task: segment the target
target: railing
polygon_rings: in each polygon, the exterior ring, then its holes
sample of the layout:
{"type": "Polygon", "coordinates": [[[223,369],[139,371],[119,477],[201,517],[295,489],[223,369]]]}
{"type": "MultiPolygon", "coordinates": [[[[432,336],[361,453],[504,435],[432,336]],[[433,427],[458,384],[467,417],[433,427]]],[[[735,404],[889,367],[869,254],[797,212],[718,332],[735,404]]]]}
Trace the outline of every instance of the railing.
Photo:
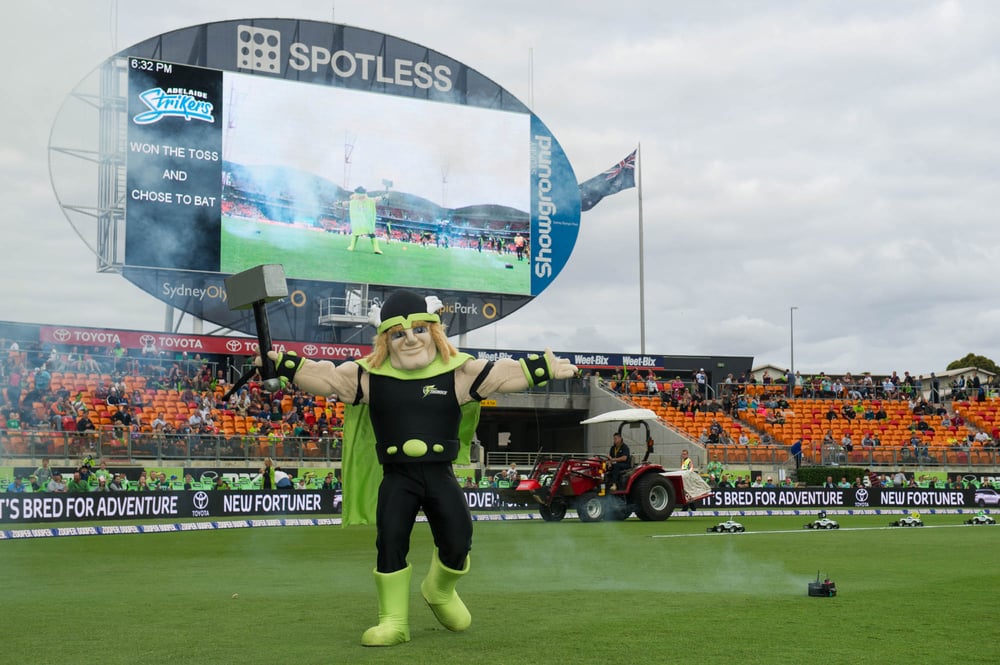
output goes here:
{"type": "Polygon", "coordinates": [[[555,457],[560,457],[564,456],[572,458],[585,459],[592,456],[590,453],[562,453],[546,452],[488,452],[486,458],[486,465],[487,469],[497,469],[509,467],[511,463],[515,463],[525,473],[533,467],[535,463],[539,458],[555,457]]]}
{"type": "Polygon", "coordinates": [[[276,460],[303,462],[340,462],[342,457],[342,440],[333,437],[309,438],[284,437],[279,439],[256,435],[176,434],[132,433],[128,436],[116,436],[113,431],[84,433],[38,430],[0,430],[0,456],[7,458],[30,458],[33,462],[45,457],[72,460],[90,456],[96,459],[204,461],[248,461],[270,457],[276,460]]]}
{"type": "MultiPolygon", "coordinates": [[[[803,465],[880,467],[926,467],[930,466],[965,467],[993,466],[1000,465],[1000,450],[993,448],[970,448],[931,447],[916,454],[912,448],[900,447],[855,448],[848,452],[840,445],[828,445],[814,451],[804,450],[803,465]]],[[[758,446],[708,445],[709,460],[716,460],[726,465],[786,465],[792,457],[788,446],[758,446]]]]}

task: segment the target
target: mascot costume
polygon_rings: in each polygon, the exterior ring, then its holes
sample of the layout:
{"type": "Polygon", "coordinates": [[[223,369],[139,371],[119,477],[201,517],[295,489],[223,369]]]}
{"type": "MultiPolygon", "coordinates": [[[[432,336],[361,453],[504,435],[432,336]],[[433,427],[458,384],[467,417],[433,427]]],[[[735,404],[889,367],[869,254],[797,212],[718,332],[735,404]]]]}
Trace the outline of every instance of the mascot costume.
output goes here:
{"type": "Polygon", "coordinates": [[[471,440],[480,401],[492,393],[523,391],[552,379],[572,378],[577,368],[567,360],[555,357],[550,351],[523,359],[481,360],[457,351],[448,341],[438,315],[442,305],[436,297],[424,298],[408,290],[395,291],[372,316],[377,332],[371,355],[359,361],[339,364],[304,359],[293,354],[269,353],[280,377],[315,395],[335,395],[347,405],[344,428],[344,524],[377,523],[377,560],[374,576],[378,599],[378,624],[365,631],[360,639],[365,646],[392,646],[410,640],[408,612],[412,566],[407,562],[411,533],[419,510],[424,510],[435,544],[429,571],[420,586],[421,594],[441,624],[450,631],[464,631],[471,623],[471,615],[455,590],[456,582],[469,571],[473,525],[468,507],[452,466],[456,459],[468,461],[468,449],[460,449],[471,440]]]}
{"type": "Polygon", "coordinates": [[[381,196],[369,197],[364,187],[358,186],[351,196],[348,204],[350,225],[352,239],[347,251],[354,251],[359,237],[366,236],[370,238],[374,254],[382,254],[376,234],[376,204],[387,197],[381,196]]]}

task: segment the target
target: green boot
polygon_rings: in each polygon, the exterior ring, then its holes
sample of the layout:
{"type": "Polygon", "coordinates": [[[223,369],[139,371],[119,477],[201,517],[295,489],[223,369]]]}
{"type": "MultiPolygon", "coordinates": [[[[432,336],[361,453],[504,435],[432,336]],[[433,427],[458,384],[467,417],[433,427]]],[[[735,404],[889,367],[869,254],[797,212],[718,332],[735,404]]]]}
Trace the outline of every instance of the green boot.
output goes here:
{"type": "Polygon", "coordinates": [[[373,252],[375,254],[384,254],[380,248],[378,239],[375,237],[372,238],[373,252]]]}
{"type": "Polygon", "coordinates": [[[347,251],[354,251],[357,242],[358,236],[356,235],[352,235],[351,243],[347,249],[347,251]]]}
{"type": "Polygon", "coordinates": [[[368,629],[363,633],[361,640],[363,646],[391,646],[410,641],[410,631],[408,621],[409,596],[412,568],[409,564],[406,568],[390,573],[381,573],[374,571],[375,580],[378,597],[378,624],[368,629]]]}
{"type": "Polygon", "coordinates": [[[462,600],[455,591],[455,586],[458,580],[470,570],[470,557],[467,556],[463,570],[459,571],[448,568],[442,564],[435,549],[432,558],[430,569],[427,576],[421,584],[421,593],[439,621],[443,626],[452,631],[462,631],[468,628],[471,623],[471,615],[462,600]]]}

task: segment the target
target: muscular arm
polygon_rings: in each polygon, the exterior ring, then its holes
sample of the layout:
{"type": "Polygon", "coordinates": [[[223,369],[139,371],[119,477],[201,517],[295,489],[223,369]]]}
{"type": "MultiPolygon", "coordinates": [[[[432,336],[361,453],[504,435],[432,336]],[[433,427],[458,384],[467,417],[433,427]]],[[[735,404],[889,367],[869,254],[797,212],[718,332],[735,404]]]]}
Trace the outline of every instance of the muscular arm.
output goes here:
{"type": "MultiPolygon", "coordinates": [[[[312,394],[325,396],[336,395],[341,402],[352,403],[356,397],[358,365],[349,361],[336,366],[331,361],[315,361],[304,358],[302,364],[295,373],[293,381],[301,389],[312,394]]],[[[277,361],[279,353],[272,351],[268,355],[272,360],[277,361]]],[[[366,388],[367,373],[363,373],[362,388],[366,388]]]]}
{"type": "MultiPolygon", "coordinates": [[[[476,390],[479,396],[484,398],[493,393],[505,393],[523,391],[534,385],[530,384],[520,362],[516,360],[506,358],[495,361],[489,372],[476,390]]],[[[456,386],[458,402],[463,403],[472,401],[471,388],[489,361],[478,359],[468,361],[456,371],[456,386]]],[[[566,359],[556,357],[551,351],[546,350],[545,355],[548,360],[548,365],[552,373],[552,379],[562,379],[574,377],[578,369],[566,359]]]]}

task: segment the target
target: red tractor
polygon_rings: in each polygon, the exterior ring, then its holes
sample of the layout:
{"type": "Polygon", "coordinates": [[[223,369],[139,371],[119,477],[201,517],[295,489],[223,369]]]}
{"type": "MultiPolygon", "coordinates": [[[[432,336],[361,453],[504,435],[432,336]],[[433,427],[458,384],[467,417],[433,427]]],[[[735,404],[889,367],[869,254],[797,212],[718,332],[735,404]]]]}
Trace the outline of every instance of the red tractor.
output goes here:
{"type": "Polygon", "coordinates": [[[558,521],[564,518],[569,508],[575,509],[581,521],[623,520],[633,514],[646,521],[666,521],[678,504],[684,505],[708,495],[710,489],[695,473],[687,471],[665,471],[661,465],[647,462],[654,448],[647,421],[657,416],[647,409],[628,409],[608,413],[583,421],[583,424],[620,421],[619,435],[627,424],[641,423],[645,429],[646,452],[640,464],[633,464],[623,476],[617,479],[609,478],[611,466],[608,456],[598,455],[583,459],[567,455],[539,457],[528,476],[514,488],[500,490],[501,496],[508,501],[538,505],[541,516],[547,521],[558,521]]]}

